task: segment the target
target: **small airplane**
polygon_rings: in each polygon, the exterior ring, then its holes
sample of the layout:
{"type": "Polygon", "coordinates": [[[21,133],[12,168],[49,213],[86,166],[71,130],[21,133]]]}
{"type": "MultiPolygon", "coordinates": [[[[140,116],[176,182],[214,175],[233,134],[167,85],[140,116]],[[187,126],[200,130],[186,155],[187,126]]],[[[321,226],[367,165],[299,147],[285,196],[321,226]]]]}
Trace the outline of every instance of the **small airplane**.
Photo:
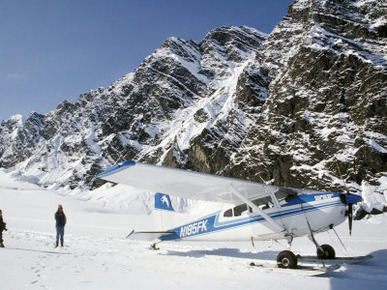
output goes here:
{"type": "Polygon", "coordinates": [[[178,226],[151,232],[137,232],[133,231],[127,236],[133,238],[163,241],[181,240],[204,241],[260,241],[285,239],[288,243],[288,249],[279,253],[277,257],[277,266],[281,268],[297,268],[297,256],[289,250],[294,237],[308,236],[317,248],[317,258],[322,259],[335,259],[335,251],[329,244],[320,245],[313,236],[317,233],[327,231],[340,224],[348,217],[350,234],[352,229],[352,206],[362,200],[360,196],[348,193],[328,192],[319,192],[311,190],[287,188],[267,185],[259,183],[179,169],[153,165],[130,161],[122,161],[96,176],[107,181],[131,186],[156,192],[155,197],[155,209],[171,213],[175,213],[169,195],[190,199],[209,201],[232,205],[227,208],[178,226]]]}

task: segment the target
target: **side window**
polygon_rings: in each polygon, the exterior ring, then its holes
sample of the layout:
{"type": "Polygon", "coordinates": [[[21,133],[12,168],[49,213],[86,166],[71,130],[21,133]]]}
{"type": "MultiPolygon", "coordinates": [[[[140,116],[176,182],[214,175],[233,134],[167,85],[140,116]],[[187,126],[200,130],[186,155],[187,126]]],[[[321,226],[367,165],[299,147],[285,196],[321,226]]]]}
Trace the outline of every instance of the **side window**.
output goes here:
{"type": "Polygon", "coordinates": [[[230,210],[225,211],[223,216],[226,217],[232,217],[233,216],[232,209],[228,209],[230,210]]]}
{"type": "Polygon", "coordinates": [[[223,216],[226,217],[241,216],[242,213],[247,211],[248,209],[247,204],[241,204],[224,212],[223,216]]]}
{"type": "Polygon", "coordinates": [[[243,205],[239,205],[235,207],[234,208],[234,216],[240,216],[243,212],[247,211],[247,205],[245,204],[241,204],[243,205]]]}

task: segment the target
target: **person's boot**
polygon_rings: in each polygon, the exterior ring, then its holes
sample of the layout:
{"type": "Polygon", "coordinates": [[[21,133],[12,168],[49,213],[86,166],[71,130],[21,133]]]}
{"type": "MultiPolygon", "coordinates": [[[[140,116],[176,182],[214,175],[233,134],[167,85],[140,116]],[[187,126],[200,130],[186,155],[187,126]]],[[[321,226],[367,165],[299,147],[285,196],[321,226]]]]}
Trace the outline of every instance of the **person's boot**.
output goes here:
{"type": "Polygon", "coordinates": [[[58,242],[56,242],[56,244],[55,248],[59,247],[58,246],[58,242]]]}
{"type": "Polygon", "coordinates": [[[4,244],[2,242],[0,245],[1,248],[4,248],[4,244]]]}
{"type": "Polygon", "coordinates": [[[62,243],[61,241],[61,247],[65,246],[64,245],[63,241],[62,243]]]}

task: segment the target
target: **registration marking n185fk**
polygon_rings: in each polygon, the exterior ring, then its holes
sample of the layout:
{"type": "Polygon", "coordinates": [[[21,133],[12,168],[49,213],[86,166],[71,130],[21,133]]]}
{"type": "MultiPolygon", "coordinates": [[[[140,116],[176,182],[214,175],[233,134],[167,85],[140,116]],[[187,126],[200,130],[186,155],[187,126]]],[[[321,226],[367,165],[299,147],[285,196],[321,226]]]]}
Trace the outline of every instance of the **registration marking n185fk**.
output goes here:
{"type": "Polygon", "coordinates": [[[188,225],[182,226],[180,232],[180,236],[181,238],[205,232],[207,232],[207,226],[206,226],[208,219],[206,219],[201,221],[192,223],[188,225]]]}

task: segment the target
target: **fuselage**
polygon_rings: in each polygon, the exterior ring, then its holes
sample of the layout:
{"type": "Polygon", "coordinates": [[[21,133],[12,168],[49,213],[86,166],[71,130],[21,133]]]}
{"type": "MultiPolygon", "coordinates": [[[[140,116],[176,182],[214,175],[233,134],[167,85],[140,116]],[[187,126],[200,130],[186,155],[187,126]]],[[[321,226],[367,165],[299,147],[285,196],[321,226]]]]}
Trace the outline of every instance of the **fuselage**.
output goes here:
{"type": "Polygon", "coordinates": [[[242,204],[234,207],[205,216],[190,223],[185,224],[169,230],[171,234],[162,236],[160,240],[225,241],[244,241],[252,239],[259,240],[284,239],[290,235],[293,237],[297,237],[313,233],[325,231],[343,222],[346,218],[346,212],[347,206],[341,199],[342,194],[337,193],[298,194],[296,192],[283,194],[266,196],[263,198],[252,200],[255,205],[271,218],[274,222],[280,226],[283,230],[279,231],[258,212],[254,210],[246,204],[242,204]]]}

